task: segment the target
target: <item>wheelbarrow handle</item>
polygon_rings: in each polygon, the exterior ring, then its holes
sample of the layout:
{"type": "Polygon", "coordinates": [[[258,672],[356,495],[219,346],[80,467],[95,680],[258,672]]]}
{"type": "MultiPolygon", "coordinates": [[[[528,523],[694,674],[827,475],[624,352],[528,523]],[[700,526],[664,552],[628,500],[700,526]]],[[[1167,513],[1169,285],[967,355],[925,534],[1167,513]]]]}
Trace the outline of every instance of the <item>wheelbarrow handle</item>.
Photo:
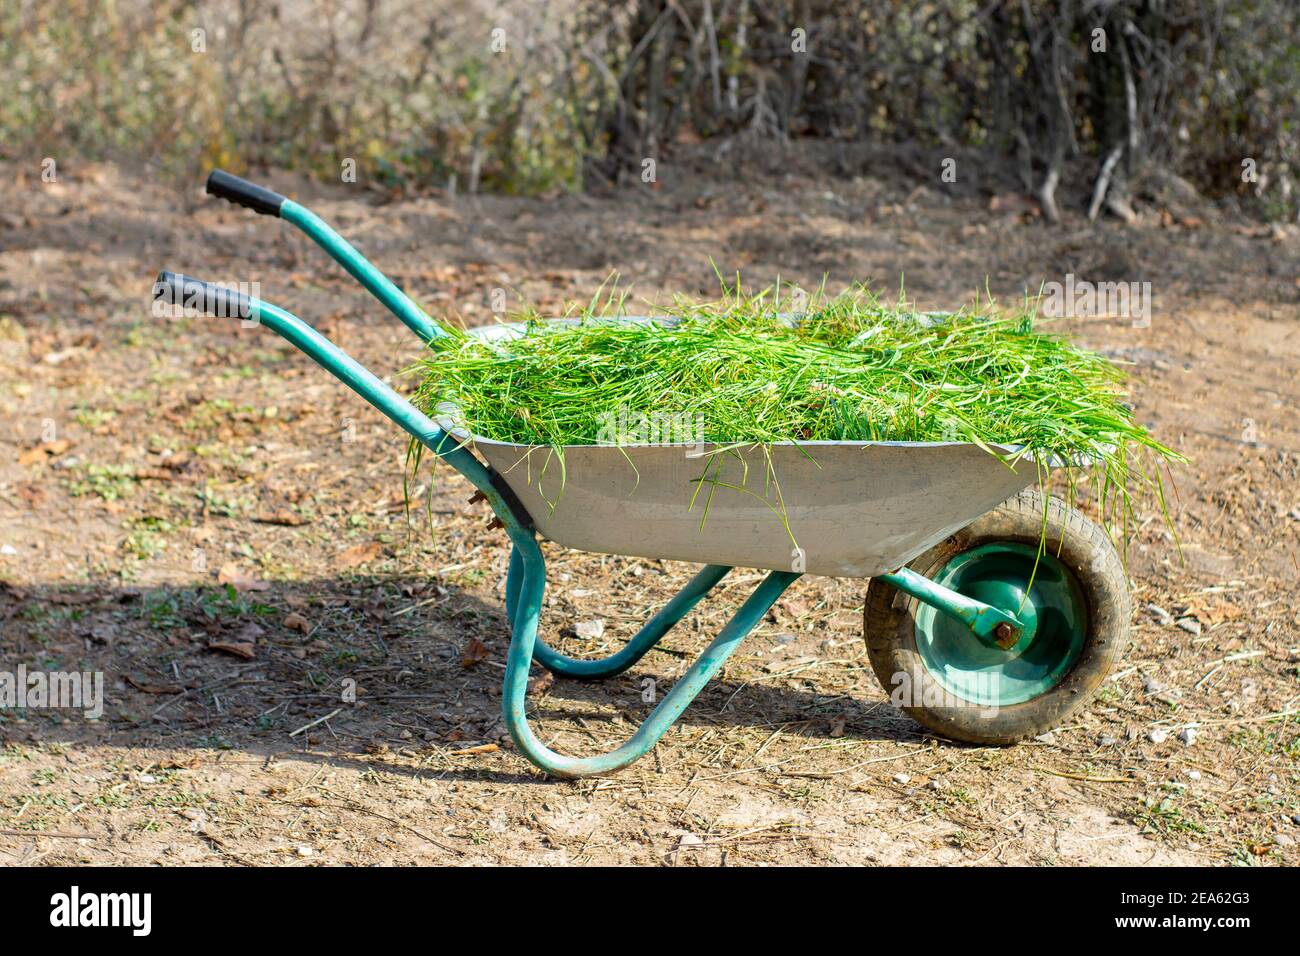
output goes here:
{"type": "Polygon", "coordinates": [[[266,215],[274,216],[292,224],[314,241],[425,343],[446,333],[412,299],[322,219],[305,207],[286,197],[221,170],[213,170],[207,179],[207,192],[266,215]]]}
{"type": "Polygon", "coordinates": [[[153,290],[155,301],[194,308],[208,315],[239,318],[267,327],[298,348],[440,458],[449,463],[476,487],[511,535],[531,535],[532,518],[499,473],[482,463],[461,440],[450,434],[313,327],[288,311],[249,295],[182,274],[162,270],[157,277],[153,290]]]}
{"type": "Polygon", "coordinates": [[[169,305],[194,308],[206,315],[238,318],[249,321],[253,316],[253,299],[238,290],[214,284],[182,274],[164,270],[159,273],[154,288],[154,300],[169,305]]]}
{"type": "Polygon", "coordinates": [[[207,179],[206,191],[210,194],[265,215],[280,217],[282,205],[288,201],[285,197],[268,189],[221,170],[213,170],[207,179]]]}

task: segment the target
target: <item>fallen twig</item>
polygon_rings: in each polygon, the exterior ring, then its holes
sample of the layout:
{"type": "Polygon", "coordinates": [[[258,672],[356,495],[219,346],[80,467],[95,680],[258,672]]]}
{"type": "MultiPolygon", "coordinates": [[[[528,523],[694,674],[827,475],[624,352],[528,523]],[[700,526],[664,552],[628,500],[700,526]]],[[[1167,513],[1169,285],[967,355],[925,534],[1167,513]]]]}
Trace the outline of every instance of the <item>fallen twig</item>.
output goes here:
{"type": "Polygon", "coordinates": [[[1033,767],[1033,769],[1037,772],[1084,782],[1103,783],[1125,783],[1134,782],[1132,778],[1102,777],[1096,777],[1051,770],[1046,768],[1033,767]]]}
{"type": "Polygon", "coordinates": [[[100,838],[93,834],[85,834],[65,833],[49,831],[32,831],[5,829],[0,829],[0,835],[6,836],[39,837],[45,837],[57,839],[76,839],[96,840],[100,838]]]}
{"type": "Polygon", "coordinates": [[[333,711],[308,723],[291,732],[288,736],[294,737],[301,733],[329,720],[341,712],[344,707],[339,707],[333,711]]]}

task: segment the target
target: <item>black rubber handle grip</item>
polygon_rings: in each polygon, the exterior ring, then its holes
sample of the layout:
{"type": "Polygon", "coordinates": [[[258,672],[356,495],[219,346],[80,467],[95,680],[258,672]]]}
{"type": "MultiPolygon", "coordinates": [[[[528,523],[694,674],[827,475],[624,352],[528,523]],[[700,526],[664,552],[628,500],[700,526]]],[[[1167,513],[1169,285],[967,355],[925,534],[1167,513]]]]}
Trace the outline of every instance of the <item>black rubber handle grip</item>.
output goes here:
{"type": "Polygon", "coordinates": [[[282,204],[286,201],[286,197],[221,170],[214,170],[209,175],[206,185],[206,191],[210,194],[251,209],[260,214],[279,217],[282,204]]]}
{"type": "Polygon", "coordinates": [[[202,313],[215,316],[248,319],[251,315],[252,307],[249,297],[236,290],[214,285],[203,280],[164,270],[159,273],[154,288],[154,299],[165,304],[197,309],[202,313]]]}

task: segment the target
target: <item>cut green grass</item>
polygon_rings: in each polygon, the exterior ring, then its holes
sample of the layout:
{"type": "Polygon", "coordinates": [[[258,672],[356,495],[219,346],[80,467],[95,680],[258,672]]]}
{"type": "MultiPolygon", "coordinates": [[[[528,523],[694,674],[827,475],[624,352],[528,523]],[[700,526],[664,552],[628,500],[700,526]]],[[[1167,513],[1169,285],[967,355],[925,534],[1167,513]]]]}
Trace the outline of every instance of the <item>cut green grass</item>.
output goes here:
{"type": "MultiPolygon", "coordinates": [[[[481,438],[553,449],[563,466],[563,449],[573,445],[624,445],[645,442],[645,422],[688,423],[692,435],[669,440],[710,443],[721,448],[821,441],[970,442],[1000,457],[1029,457],[1043,473],[1050,458],[1091,465],[1100,512],[1128,524],[1133,490],[1153,488],[1164,504],[1158,464],[1183,459],[1138,424],[1125,400],[1123,372],[1104,358],[1045,332],[1029,305],[1009,316],[980,304],[941,318],[917,312],[902,302],[887,306],[862,286],[832,297],[776,287],[752,295],[724,286],[723,298],[705,303],[679,299],[666,311],[673,323],[610,321],[623,311],[624,299],[612,296],[570,313],[568,323],[545,322],[532,312],[511,317],[526,326],[519,336],[489,340],[456,329],[434,341],[413,370],[422,377],[414,402],[431,415],[449,401],[459,426],[481,438]],[[1009,455],[993,445],[1022,449],[1009,455]],[[635,427],[611,428],[612,419],[635,427]],[[802,305],[797,322],[788,316],[802,305]]],[[[411,456],[418,469],[420,450],[411,456]]]]}

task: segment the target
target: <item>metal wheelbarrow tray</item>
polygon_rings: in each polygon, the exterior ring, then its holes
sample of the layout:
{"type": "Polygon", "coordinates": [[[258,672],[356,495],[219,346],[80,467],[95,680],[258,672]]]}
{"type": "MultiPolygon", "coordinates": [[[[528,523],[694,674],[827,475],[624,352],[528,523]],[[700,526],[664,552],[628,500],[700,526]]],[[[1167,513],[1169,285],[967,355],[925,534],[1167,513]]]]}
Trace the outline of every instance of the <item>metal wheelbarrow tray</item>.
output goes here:
{"type": "MultiPolygon", "coordinates": [[[[1034,459],[1010,465],[972,443],[831,441],[780,442],[761,447],[674,443],[565,446],[562,478],[551,448],[501,442],[477,436],[459,426],[456,405],[448,401],[439,406],[438,426],[476,452],[504,478],[545,539],[583,551],[834,576],[869,577],[898,568],[1038,479],[1034,459]]],[[[475,337],[506,342],[525,332],[528,323],[505,323],[469,331],[475,337]]],[[[642,322],[662,320],[638,316],[603,321],[642,322]]],[[[1018,448],[992,445],[1012,459],[1018,448]]]]}
{"type": "MultiPolygon", "coordinates": [[[[958,740],[1000,744],[1049,729],[1085,703],[1121,652],[1128,625],[1128,587],[1113,547],[1096,526],[1057,501],[1020,493],[1039,478],[1038,462],[1015,459],[1016,448],[1001,446],[1005,459],[967,443],[813,442],[744,446],[622,444],[567,446],[563,472],[547,466],[553,450],[488,440],[459,429],[451,404],[432,420],[300,319],[268,302],[183,275],[163,271],[153,290],[157,300],[267,326],[296,346],[467,478],[498,517],[513,545],[506,585],[506,610],[513,629],[502,693],[505,721],[519,752],[552,776],[571,777],[620,769],[650,749],[788,587],[803,573],[870,578],[865,608],[868,649],[873,668],[898,705],[931,729],[958,740]],[[581,678],[609,677],[633,666],[735,566],[768,569],[767,576],[628,741],[608,754],[580,758],[561,755],[542,745],[526,719],[526,688],[533,661],[560,675],[581,678]],[[617,653],[600,661],[565,657],[536,635],[546,580],[538,535],[571,549],[705,564],[704,568],[617,653]],[[779,485],[776,508],[768,492],[779,485]]],[[[298,226],[426,343],[443,333],[436,323],[360,253],[303,205],[218,170],[208,179],[208,192],[298,226]]],[[[499,326],[474,333],[492,338],[518,334],[518,327],[499,326]]]]}

